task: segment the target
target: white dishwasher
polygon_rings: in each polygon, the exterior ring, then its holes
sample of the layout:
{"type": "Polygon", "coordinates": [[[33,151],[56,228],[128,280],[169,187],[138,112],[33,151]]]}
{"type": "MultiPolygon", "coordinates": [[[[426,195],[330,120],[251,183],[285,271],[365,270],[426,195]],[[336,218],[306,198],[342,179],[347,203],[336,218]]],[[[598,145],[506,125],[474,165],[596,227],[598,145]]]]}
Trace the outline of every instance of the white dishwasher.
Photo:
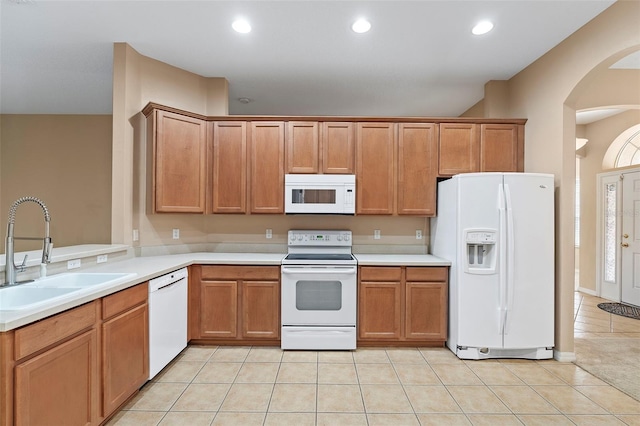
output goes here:
{"type": "Polygon", "coordinates": [[[187,345],[187,287],[188,273],[186,267],[149,281],[149,381],[180,353],[187,345]]]}

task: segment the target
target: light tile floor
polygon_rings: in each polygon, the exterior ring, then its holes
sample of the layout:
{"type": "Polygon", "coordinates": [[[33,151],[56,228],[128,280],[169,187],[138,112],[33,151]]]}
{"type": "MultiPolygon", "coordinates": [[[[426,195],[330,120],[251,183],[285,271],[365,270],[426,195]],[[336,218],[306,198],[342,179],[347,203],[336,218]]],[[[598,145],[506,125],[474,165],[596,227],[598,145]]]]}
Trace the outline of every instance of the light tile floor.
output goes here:
{"type": "MultiPolygon", "coordinates": [[[[461,361],[446,348],[365,348],[350,352],[282,351],[278,348],[189,346],[110,421],[111,425],[426,425],[640,425],[640,402],[602,381],[574,364],[553,361],[503,360],[461,361]]],[[[576,318],[576,332],[581,326],[576,318]]]]}

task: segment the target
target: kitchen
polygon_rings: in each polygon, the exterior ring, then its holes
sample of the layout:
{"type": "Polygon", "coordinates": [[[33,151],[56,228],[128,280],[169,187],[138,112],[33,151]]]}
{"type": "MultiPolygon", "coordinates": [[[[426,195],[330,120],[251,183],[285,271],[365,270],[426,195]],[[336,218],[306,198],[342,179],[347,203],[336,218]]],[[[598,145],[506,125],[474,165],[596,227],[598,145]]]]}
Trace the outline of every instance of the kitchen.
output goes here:
{"type": "MultiPolygon", "coordinates": [[[[208,251],[215,247],[219,251],[231,251],[228,247],[250,243],[264,246],[266,252],[271,244],[285,245],[287,230],[308,227],[303,218],[278,216],[268,218],[251,216],[230,216],[221,221],[209,216],[184,217],[177,215],[144,215],[145,183],[139,181],[137,175],[132,176],[127,171],[135,167],[140,159],[127,154],[126,146],[134,146],[134,136],[129,129],[124,128],[124,114],[114,107],[113,150],[114,166],[113,172],[107,167],[106,176],[113,175],[112,226],[113,242],[131,243],[140,254],[161,254],[182,250],[185,244],[196,246],[196,250],[208,251]],[[179,227],[181,238],[176,246],[171,230],[179,227]],[[134,228],[139,231],[140,241],[137,245],[132,241],[134,228]],[[272,229],[273,237],[270,241],[265,238],[265,229],[272,229]],[[239,235],[229,239],[229,234],[239,235]]],[[[424,218],[353,218],[337,224],[335,218],[323,218],[319,223],[321,228],[350,228],[354,233],[354,243],[363,246],[378,244],[392,250],[403,246],[420,250],[426,239],[421,243],[415,239],[415,229],[422,229],[425,236],[428,228],[424,218]],[[373,234],[374,229],[381,229],[382,239],[378,242],[374,241],[373,234]]],[[[562,165],[549,163],[550,153],[557,153],[557,159],[562,157],[558,147],[544,145],[541,140],[560,140],[558,127],[548,125],[545,110],[552,110],[544,102],[536,106],[528,114],[526,141],[531,141],[531,145],[527,147],[527,159],[531,169],[558,173],[557,178],[562,180],[562,165]],[[542,127],[549,128],[546,132],[541,131],[542,127]],[[534,111],[540,111],[537,119],[534,111]]],[[[174,82],[185,78],[194,83],[200,80],[192,75],[186,76],[178,70],[157,63],[166,79],[153,91],[162,94],[153,99],[143,94],[130,111],[140,111],[149,100],[157,101],[161,98],[172,100],[170,104],[188,110],[199,110],[190,104],[202,105],[202,97],[197,101],[189,101],[184,94],[186,87],[176,88],[174,82]]],[[[572,352],[571,338],[565,335],[571,329],[570,308],[566,314],[561,314],[558,319],[559,335],[558,347],[565,352],[572,352]]],[[[135,55],[129,47],[118,45],[115,50],[114,70],[125,70],[127,65],[123,55],[135,55]]],[[[594,23],[595,34],[585,32],[586,44],[593,37],[607,36],[608,32],[594,23]]],[[[14,170],[3,164],[3,198],[6,192],[4,174],[14,170]]],[[[574,270],[570,264],[562,262],[561,272],[565,267],[571,276],[574,270]]],[[[555,101],[559,96],[549,92],[548,103],[555,101]]],[[[110,120],[100,126],[110,134],[110,120]]],[[[616,5],[618,13],[625,15],[620,10],[633,5],[616,5]]],[[[60,213],[58,221],[74,216],[60,213]]],[[[4,149],[7,143],[3,137],[3,161],[7,159],[4,149]]],[[[91,167],[86,162],[69,167],[91,167]]],[[[620,16],[616,15],[617,25],[626,21],[620,16]]],[[[60,223],[59,228],[75,229],[73,225],[65,226],[60,223]]],[[[148,67],[151,59],[140,59],[148,67]]],[[[550,75],[559,72],[556,65],[553,71],[549,70],[550,75]]],[[[201,111],[208,114],[217,114],[222,112],[210,111],[201,111]]],[[[65,212],[64,206],[60,206],[56,211],[65,212]]],[[[618,52],[610,50],[604,57],[618,52]]],[[[586,70],[594,66],[587,61],[586,70]]],[[[566,214],[570,209],[559,207],[566,214]]],[[[569,294],[572,302],[572,289],[568,288],[569,294]]],[[[94,158],[89,150],[87,158],[94,158]]],[[[24,182],[29,182],[29,176],[25,176],[24,182]]],[[[561,280],[569,282],[563,274],[561,280]]],[[[563,70],[561,61],[556,64],[563,70]]],[[[111,200],[111,188],[107,197],[111,200]]],[[[626,46],[625,42],[619,42],[621,46],[626,46]]],[[[7,130],[3,121],[3,132],[7,130]]],[[[13,200],[6,200],[8,206],[13,200]]],[[[114,93],[116,97],[125,95],[114,93]]],[[[565,306],[561,296],[561,305],[565,306]]],[[[202,84],[210,85],[210,81],[202,84]]]]}

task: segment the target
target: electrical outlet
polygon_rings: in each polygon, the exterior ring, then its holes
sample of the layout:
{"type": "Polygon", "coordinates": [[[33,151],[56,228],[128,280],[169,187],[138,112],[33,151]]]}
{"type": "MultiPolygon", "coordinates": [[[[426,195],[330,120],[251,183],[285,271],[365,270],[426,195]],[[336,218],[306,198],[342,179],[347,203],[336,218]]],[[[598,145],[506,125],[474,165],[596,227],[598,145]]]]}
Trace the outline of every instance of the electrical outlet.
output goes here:
{"type": "Polygon", "coordinates": [[[132,236],[133,241],[139,241],[139,230],[137,229],[133,229],[132,236]]]}
{"type": "Polygon", "coordinates": [[[105,255],[98,255],[96,259],[96,262],[99,263],[103,263],[107,262],[108,258],[108,255],[104,254],[105,255]]]}
{"type": "Polygon", "coordinates": [[[76,259],[72,260],[69,260],[67,263],[67,269],[73,269],[80,268],[81,266],[81,259],[76,259]]]}
{"type": "Polygon", "coordinates": [[[179,239],[180,237],[180,230],[176,228],[174,228],[172,232],[172,238],[175,239],[179,239]]]}
{"type": "Polygon", "coordinates": [[[420,230],[416,230],[415,234],[415,238],[418,240],[421,240],[423,238],[422,231],[420,230]]]}
{"type": "Polygon", "coordinates": [[[380,231],[381,230],[374,230],[374,239],[378,240],[379,239],[381,238],[380,231]]]}
{"type": "Polygon", "coordinates": [[[272,237],[272,229],[266,229],[266,235],[265,233],[266,239],[271,239],[272,237]]]}

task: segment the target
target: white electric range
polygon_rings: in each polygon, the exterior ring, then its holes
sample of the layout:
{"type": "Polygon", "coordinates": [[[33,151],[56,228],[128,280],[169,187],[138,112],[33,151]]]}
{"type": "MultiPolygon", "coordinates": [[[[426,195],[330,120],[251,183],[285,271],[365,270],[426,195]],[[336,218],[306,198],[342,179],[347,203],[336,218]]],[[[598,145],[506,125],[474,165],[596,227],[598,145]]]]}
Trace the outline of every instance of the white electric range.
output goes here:
{"type": "Polygon", "coordinates": [[[338,230],[289,230],[288,235],[288,255],[282,260],[281,291],[281,318],[282,324],[281,349],[316,350],[351,350],[356,348],[357,262],[351,253],[352,245],[352,231],[338,230]]]}

